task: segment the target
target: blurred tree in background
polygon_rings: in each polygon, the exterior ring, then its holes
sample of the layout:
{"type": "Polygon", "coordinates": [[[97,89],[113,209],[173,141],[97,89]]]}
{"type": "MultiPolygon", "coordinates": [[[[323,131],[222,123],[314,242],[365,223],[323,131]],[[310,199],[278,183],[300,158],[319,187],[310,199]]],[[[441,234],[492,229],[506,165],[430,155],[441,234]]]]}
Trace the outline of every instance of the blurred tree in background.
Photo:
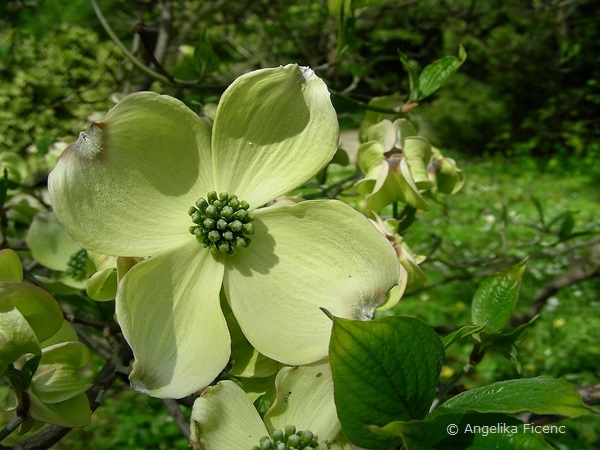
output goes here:
{"type": "MultiPolygon", "coordinates": [[[[415,1],[367,0],[351,2],[354,9],[344,18],[343,45],[340,49],[338,22],[325,1],[199,1],[107,0],[99,5],[115,33],[140,61],[148,62],[145,43],[165,69],[178,78],[198,79],[214,88],[198,90],[198,85],[178,86],[175,91],[185,90],[190,101],[206,102],[241,72],[293,61],[316,68],[332,89],[359,100],[408,90],[397,51],[407,54],[414,64],[421,67],[445,54],[454,53],[461,43],[470,57],[460,74],[431,102],[418,110],[422,124],[434,130],[437,143],[471,155],[500,152],[508,155],[543,156],[544,167],[554,168],[574,157],[593,162],[598,155],[600,84],[599,46],[596,29],[600,14],[595,1],[524,1],[431,0],[415,1]],[[211,46],[218,64],[214,72],[201,75],[190,51],[204,39],[211,46]]],[[[61,135],[58,123],[69,124],[68,116],[81,117],[80,105],[97,103],[97,110],[105,110],[108,93],[151,88],[165,90],[170,88],[135,70],[129,61],[115,65],[115,46],[102,28],[88,1],[56,2],[36,0],[6,2],[0,7],[3,24],[0,41],[3,126],[13,130],[3,137],[2,148],[17,152],[41,139],[52,129],[55,138],[61,135]],[[35,122],[9,126],[17,116],[36,117],[35,122]],[[23,109],[25,100],[31,104],[29,111],[23,109]],[[57,118],[56,125],[48,121],[50,115],[57,118]]]]}

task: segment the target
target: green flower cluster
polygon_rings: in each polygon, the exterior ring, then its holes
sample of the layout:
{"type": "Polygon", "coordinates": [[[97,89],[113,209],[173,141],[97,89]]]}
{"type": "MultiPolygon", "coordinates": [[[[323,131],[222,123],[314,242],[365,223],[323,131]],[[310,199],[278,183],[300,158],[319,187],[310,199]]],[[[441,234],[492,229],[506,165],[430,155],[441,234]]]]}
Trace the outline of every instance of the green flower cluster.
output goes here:
{"type": "Polygon", "coordinates": [[[224,192],[218,195],[214,190],[207,194],[207,198],[199,198],[194,206],[190,207],[188,213],[196,225],[190,227],[189,230],[205,248],[209,248],[212,253],[219,253],[234,254],[236,247],[246,247],[252,241],[246,236],[254,234],[254,226],[251,222],[255,219],[254,213],[248,212],[249,204],[245,201],[239,201],[236,195],[230,195],[224,192]]]}
{"type": "Polygon", "coordinates": [[[87,262],[88,258],[86,250],[82,249],[72,255],[67,263],[68,267],[66,273],[72,277],[75,281],[81,281],[85,279],[87,274],[87,262]]]}
{"type": "Polygon", "coordinates": [[[271,437],[265,436],[260,439],[260,445],[252,447],[252,450],[282,450],[295,449],[299,450],[306,449],[311,449],[322,450],[322,447],[320,447],[314,434],[308,430],[296,432],[296,427],[292,425],[286,425],[284,430],[277,429],[273,431],[271,437]]]}

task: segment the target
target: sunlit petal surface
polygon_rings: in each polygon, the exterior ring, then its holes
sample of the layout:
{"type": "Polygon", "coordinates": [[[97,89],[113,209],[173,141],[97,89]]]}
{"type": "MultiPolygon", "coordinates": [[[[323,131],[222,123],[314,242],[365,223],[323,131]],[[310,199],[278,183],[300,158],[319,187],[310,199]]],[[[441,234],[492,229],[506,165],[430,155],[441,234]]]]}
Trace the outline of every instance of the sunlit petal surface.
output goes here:
{"type": "Polygon", "coordinates": [[[217,385],[207,388],[194,403],[191,419],[191,443],[194,449],[201,450],[224,450],[245,449],[249,450],[254,446],[258,446],[260,438],[268,434],[266,428],[248,396],[238,385],[231,381],[221,381],[217,385]]]}
{"type": "Polygon", "coordinates": [[[256,211],[256,229],[251,246],[241,250],[226,260],[224,288],[235,316],[246,337],[257,350],[270,358],[291,365],[310,363],[326,357],[332,322],[320,308],[325,308],[335,316],[363,320],[370,319],[376,307],[383,303],[389,290],[398,283],[399,272],[396,254],[387,239],[363,216],[344,203],[336,201],[306,201],[293,206],[278,205],[256,211]]]}
{"type": "Polygon", "coordinates": [[[87,249],[98,253],[119,256],[150,256],[178,244],[189,237],[188,228],[190,224],[188,209],[199,196],[204,195],[213,184],[209,161],[210,155],[210,128],[179,100],[149,92],[143,92],[128,96],[114,107],[102,121],[93,123],[89,130],[80,134],[79,139],[64,152],[49,178],[49,191],[52,205],[62,223],[74,239],[87,249]]]}
{"type": "Polygon", "coordinates": [[[137,264],[124,276],[117,295],[116,304],[117,319],[129,344],[133,349],[135,360],[130,378],[133,389],[158,397],[181,398],[208,385],[226,365],[230,354],[230,336],[219,303],[219,295],[223,274],[223,265],[190,236],[191,242],[137,264]]]}
{"type": "Polygon", "coordinates": [[[215,177],[217,181],[217,190],[233,193],[256,208],[273,199],[284,194],[308,181],[331,160],[337,149],[339,131],[336,113],[332,106],[326,85],[308,68],[289,65],[283,67],[255,71],[238,78],[223,95],[218,107],[213,130],[213,150],[215,177]]]}

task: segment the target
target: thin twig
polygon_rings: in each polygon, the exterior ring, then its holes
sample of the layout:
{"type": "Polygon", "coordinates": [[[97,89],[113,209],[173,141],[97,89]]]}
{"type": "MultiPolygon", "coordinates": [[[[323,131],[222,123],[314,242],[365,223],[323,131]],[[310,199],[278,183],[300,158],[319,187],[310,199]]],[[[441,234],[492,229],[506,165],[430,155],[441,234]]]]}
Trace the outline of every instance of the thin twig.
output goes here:
{"type": "Polygon", "coordinates": [[[145,73],[155,79],[163,82],[169,85],[175,85],[199,87],[209,88],[213,88],[216,86],[201,85],[199,79],[193,80],[185,80],[172,77],[170,79],[147,66],[130,52],[114,32],[97,4],[96,0],[90,0],[90,1],[98,19],[109,36],[133,64],[145,73]]]}
{"type": "Polygon", "coordinates": [[[25,419],[19,415],[15,415],[5,427],[1,430],[0,431],[0,441],[1,441],[7,437],[20,426],[20,425],[25,419]]]}
{"type": "Polygon", "coordinates": [[[185,416],[179,407],[177,401],[173,399],[163,399],[163,402],[169,414],[170,414],[178,428],[184,437],[189,441],[191,436],[190,425],[189,420],[185,416]]]}

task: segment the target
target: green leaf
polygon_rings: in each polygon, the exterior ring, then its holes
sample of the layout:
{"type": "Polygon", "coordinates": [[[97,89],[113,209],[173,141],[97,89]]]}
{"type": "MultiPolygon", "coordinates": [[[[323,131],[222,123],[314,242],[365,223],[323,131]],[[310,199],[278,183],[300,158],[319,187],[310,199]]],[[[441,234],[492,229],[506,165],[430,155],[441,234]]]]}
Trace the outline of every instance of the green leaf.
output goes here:
{"type": "MultiPolygon", "coordinates": [[[[29,176],[29,169],[27,163],[24,158],[17,153],[11,152],[2,152],[0,155],[0,167],[3,167],[2,175],[3,179],[0,183],[0,200],[2,200],[2,190],[4,189],[5,195],[9,180],[17,184],[23,184],[29,176]]],[[[3,205],[3,201],[0,205],[3,205]]]]}
{"type": "Polygon", "coordinates": [[[337,43],[335,56],[339,57],[348,49],[349,44],[353,37],[354,25],[355,24],[354,11],[355,6],[352,0],[328,0],[328,8],[330,13],[338,18],[337,43]]]}
{"type": "Polygon", "coordinates": [[[464,49],[461,45],[459,48],[459,57],[447,56],[432,63],[425,67],[419,77],[418,84],[418,96],[416,101],[420,101],[429,96],[439,89],[458,69],[464,62],[467,56],[464,49]]]}
{"type": "Polygon", "coordinates": [[[404,68],[407,72],[409,77],[409,94],[408,103],[416,102],[419,98],[419,78],[414,68],[411,64],[409,60],[407,55],[399,51],[398,50],[400,60],[404,68]]]}
{"type": "Polygon", "coordinates": [[[23,269],[21,261],[18,255],[12,249],[4,249],[0,251],[0,281],[19,283],[23,281],[23,269]]]}
{"type": "Polygon", "coordinates": [[[30,398],[31,403],[29,413],[34,419],[60,426],[67,427],[83,427],[89,424],[91,419],[91,415],[90,404],[84,392],[67,400],[61,402],[50,404],[44,403],[33,395],[30,398]]]}
{"type": "Polygon", "coordinates": [[[75,330],[68,321],[64,320],[63,321],[61,328],[52,336],[48,339],[40,343],[41,348],[46,348],[52,346],[56,344],[68,342],[79,342],[77,334],[75,330]]]}
{"type": "Polygon", "coordinates": [[[491,330],[497,331],[503,328],[508,321],[512,313],[518,297],[522,275],[525,269],[525,261],[504,271],[498,273],[484,280],[480,285],[474,295],[472,307],[472,320],[474,324],[482,323],[487,321],[487,328],[491,330]]]}
{"type": "Polygon", "coordinates": [[[347,166],[350,162],[348,154],[344,149],[340,148],[338,148],[331,161],[331,163],[336,164],[338,164],[342,166],[347,166]]]}
{"type": "Polygon", "coordinates": [[[429,327],[417,319],[409,317],[387,317],[365,322],[334,318],[330,347],[330,361],[332,368],[334,384],[334,396],[344,434],[356,445],[371,449],[387,449],[399,443],[399,438],[378,436],[365,429],[366,425],[383,425],[396,420],[421,419],[426,415],[432,403],[444,356],[443,344],[437,334],[429,327]]]}
{"type": "Polygon", "coordinates": [[[0,376],[8,366],[12,364],[20,357],[25,354],[30,353],[41,355],[41,350],[36,335],[22,314],[14,306],[0,308],[0,376]]]}
{"type": "Polygon", "coordinates": [[[437,410],[422,420],[402,422],[393,422],[383,427],[368,427],[376,433],[398,436],[402,438],[403,450],[474,450],[509,449],[547,450],[552,448],[543,439],[541,434],[523,432],[523,423],[512,417],[500,414],[479,414],[450,410],[439,414],[437,410]],[[457,434],[451,435],[456,430],[457,434]]]}
{"type": "Polygon", "coordinates": [[[443,338],[442,339],[443,344],[445,349],[446,349],[455,342],[466,337],[478,332],[484,329],[487,324],[485,322],[480,324],[474,325],[469,325],[461,327],[460,329],[450,333],[443,338]]]}
{"type": "Polygon", "coordinates": [[[219,67],[220,62],[218,57],[214,51],[207,35],[206,31],[204,30],[194,49],[194,54],[193,58],[194,64],[198,72],[200,80],[216,71],[219,67]]]}
{"type": "Polygon", "coordinates": [[[35,355],[29,359],[18,369],[13,366],[10,366],[4,371],[3,376],[10,384],[14,392],[17,397],[27,390],[30,386],[32,378],[38,367],[42,355],[35,355]]]}
{"type": "Polygon", "coordinates": [[[558,233],[559,241],[563,241],[567,240],[570,236],[575,224],[575,219],[574,221],[573,215],[569,210],[564,216],[560,222],[558,233]]]}
{"type": "Polygon", "coordinates": [[[480,355],[489,350],[497,353],[505,358],[515,365],[518,371],[520,372],[520,364],[517,358],[517,350],[516,343],[523,331],[535,322],[540,315],[533,317],[529,322],[522,324],[513,330],[507,332],[497,333],[482,333],[478,335],[479,345],[479,353],[480,355]]]}
{"type": "Polygon", "coordinates": [[[86,346],[78,342],[64,342],[44,349],[38,369],[32,378],[31,390],[39,400],[47,404],[62,402],[74,397],[79,394],[86,391],[91,385],[88,376],[83,376],[81,369],[89,363],[90,353],[86,346]]]}
{"type": "Polygon", "coordinates": [[[531,199],[535,207],[538,214],[540,223],[542,227],[545,227],[545,220],[543,207],[539,199],[531,195],[531,199]]]}
{"type": "Polygon", "coordinates": [[[472,389],[462,393],[450,399],[440,406],[441,409],[456,409],[471,410],[481,412],[515,413],[530,412],[537,414],[559,415],[573,418],[581,415],[594,413],[593,410],[584,405],[579,395],[573,386],[565,380],[544,376],[532,378],[501,381],[484,387],[472,389]]]}
{"type": "Polygon", "coordinates": [[[27,234],[26,242],[32,253],[33,258],[45,267],[55,270],[65,272],[68,268],[68,263],[70,258],[74,253],[78,252],[81,248],[68,234],[58,220],[57,216],[51,212],[42,212],[35,216],[27,234]]]}
{"type": "Polygon", "coordinates": [[[56,301],[49,293],[42,289],[32,285],[0,282],[0,308],[13,306],[17,308],[27,321],[36,334],[37,337],[40,342],[50,337],[60,329],[63,321],[63,315],[59,305],[56,301]]]}

